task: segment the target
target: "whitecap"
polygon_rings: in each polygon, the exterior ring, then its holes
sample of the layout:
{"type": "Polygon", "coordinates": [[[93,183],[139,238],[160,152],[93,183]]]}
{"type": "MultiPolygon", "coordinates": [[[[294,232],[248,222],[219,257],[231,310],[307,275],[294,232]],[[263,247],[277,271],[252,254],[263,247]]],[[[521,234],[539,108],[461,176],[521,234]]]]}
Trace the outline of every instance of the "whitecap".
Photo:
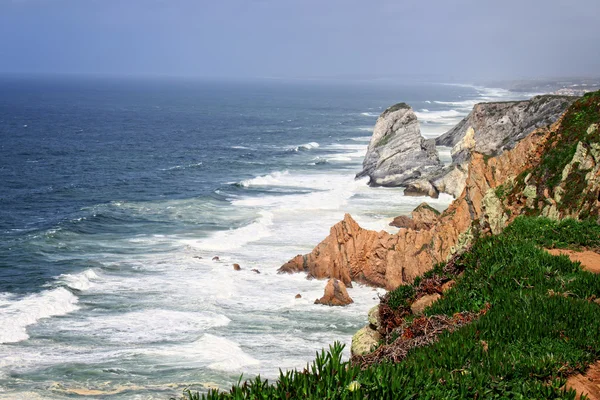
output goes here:
{"type": "Polygon", "coordinates": [[[206,334],[194,344],[203,356],[210,360],[215,360],[207,366],[211,369],[225,371],[235,371],[248,366],[257,366],[260,362],[243,351],[238,343],[232,341],[227,339],[209,334],[206,334]]]}
{"type": "Polygon", "coordinates": [[[227,250],[238,249],[251,242],[257,241],[271,235],[270,227],[273,225],[273,217],[272,213],[265,211],[258,213],[262,216],[255,221],[245,226],[235,229],[217,232],[208,238],[201,240],[186,240],[184,243],[198,249],[209,250],[227,250]]]}
{"type": "Polygon", "coordinates": [[[379,117],[379,114],[371,112],[363,112],[359,114],[363,115],[361,116],[374,117],[379,117]]]}
{"type": "Polygon", "coordinates": [[[277,171],[270,174],[246,180],[239,182],[239,186],[240,185],[244,187],[261,186],[271,186],[280,184],[282,177],[289,176],[289,171],[285,171],[277,171]]]}
{"type": "Polygon", "coordinates": [[[13,343],[29,339],[26,329],[27,327],[36,323],[41,319],[56,316],[62,316],[79,309],[78,304],[78,297],[65,288],[55,288],[57,289],[47,290],[18,299],[13,299],[10,295],[4,296],[0,302],[0,344],[5,343],[13,343]]]}
{"type": "Polygon", "coordinates": [[[309,143],[303,144],[293,147],[288,148],[288,151],[296,151],[294,152],[309,150],[320,147],[319,143],[315,142],[311,142],[309,143]]]}
{"type": "Polygon", "coordinates": [[[175,341],[186,340],[197,335],[201,332],[211,328],[226,326],[232,321],[224,315],[211,312],[190,312],[162,309],[146,309],[122,314],[94,315],[82,320],[77,320],[64,327],[63,331],[83,335],[93,331],[96,337],[100,337],[111,342],[120,343],[152,343],[166,341],[175,341]]]}
{"type": "Polygon", "coordinates": [[[63,274],[58,277],[57,281],[62,283],[71,288],[82,291],[89,289],[93,285],[93,281],[100,279],[100,278],[94,269],[89,269],[77,274],[63,274]]]}

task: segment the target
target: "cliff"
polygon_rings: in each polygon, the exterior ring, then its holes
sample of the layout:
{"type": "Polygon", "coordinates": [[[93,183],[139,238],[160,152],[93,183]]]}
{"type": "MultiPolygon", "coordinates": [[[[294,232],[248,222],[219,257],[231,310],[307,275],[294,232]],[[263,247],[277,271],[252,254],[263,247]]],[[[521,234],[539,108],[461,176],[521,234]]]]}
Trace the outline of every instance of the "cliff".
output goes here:
{"type": "Polygon", "coordinates": [[[569,216],[577,218],[598,217],[600,208],[600,188],[598,177],[600,170],[600,134],[597,129],[600,118],[600,91],[586,96],[573,105],[559,120],[549,127],[537,129],[514,144],[513,148],[493,157],[474,151],[470,158],[465,186],[460,195],[434,223],[419,230],[404,227],[394,234],[363,229],[347,214],[342,221],[331,228],[330,235],[309,254],[297,256],[279,269],[281,273],[305,272],[312,278],[338,278],[348,285],[353,281],[393,289],[412,280],[465,248],[477,234],[500,233],[507,224],[520,214],[548,216],[557,219],[569,216]]]}
{"type": "Polygon", "coordinates": [[[544,95],[535,97],[526,101],[497,102],[476,104],[470,114],[452,129],[435,140],[437,145],[451,147],[452,165],[437,173],[426,177],[437,190],[451,194],[457,198],[461,193],[468,174],[468,165],[472,151],[489,156],[498,155],[507,150],[514,148],[517,143],[536,129],[548,126],[555,122],[577,98],[566,96],[544,95]]]}
{"type": "Polygon", "coordinates": [[[423,175],[439,170],[441,166],[435,146],[434,140],[427,140],[422,137],[416,115],[406,103],[399,103],[385,110],[379,117],[375,125],[374,130],[363,164],[363,169],[356,177],[370,176],[370,185],[391,186],[400,186],[423,175]]]}

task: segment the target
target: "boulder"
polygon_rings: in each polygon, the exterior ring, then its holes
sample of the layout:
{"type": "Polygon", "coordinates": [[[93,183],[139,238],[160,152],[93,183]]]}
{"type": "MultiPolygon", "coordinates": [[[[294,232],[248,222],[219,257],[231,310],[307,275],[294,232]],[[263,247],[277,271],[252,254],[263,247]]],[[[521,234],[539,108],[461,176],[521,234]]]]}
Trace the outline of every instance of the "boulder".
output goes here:
{"type": "Polygon", "coordinates": [[[301,294],[297,294],[295,297],[295,299],[299,299],[302,298],[301,294]]]}
{"type": "Polygon", "coordinates": [[[423,314],[424,310],[431,305],[441,298],[440,294],[436,293],[430,295],[426,295],[416,300],[411,306],[411,310],[413,314],[418,316],[423,314]]]}
{"type": "Polygon", "coordinates": [[[414,221],[410,217],[402,215],[402,216],[395,217],[394,220],[388,225],[396,227],[401,228],[415,229],[415,225],[414,221]]]}
{"type": "Polygon", "coordinates": [[[428,229],[438,222],[438,220],[441,213],[429,205],[427,203],[423,202],[416,208],[411,213],[413,221],[417,229],[428,229]]]}
{"type": "Polygon", "coordinates": [[[337,279],[332,278],[329,279],[325,288],[324,295],[322,298],[315,300],[315,304],[321,304],[331,306],[344,306],[353,303],[353,301],[350,297],[344,284],[344,283],[337,279]]]}
{"type": "Polygon", "coordinates": [[[237,264],[233,264],[233,269],[236,271],[240,271],[241,269],[240,265],[236,263],[237,264]]]}
{"type": "Polygon", "coordinates": [[[212,259],[212,261],[220,261],[219,257],[218,256],[214,256],[212,259]]]}
{"type": "Polygon", "coordinates": [[[379,343],[382,338],[378,332],[367,325],[355,333],[352,338],[351,349],[351,355],[364,355],[369,353],[375,349],[379,343]]]}
{"type": "Polygon", "coordinates": [[[434,198],[439,198],[439,192],[433,184],[429,180],[423,179],[418,179],[407,183],[404,193],[405,196],[428,196],[434,198]]]}
{"type": "Polygon", "coordinates": [[[378,186],[401,186],[406,184],[434,171],[441,169],[442,164],[439,160],[434,139],[427,140],[421,136],[419,125],[416,116],[411,107],[404,103],[399,103],[385,110],[377,120],[363,163],[363,170],[357,174],[357,178],[369,176],[371,185],[378,186]]]}
{"type": "Polygon", "coordinates": [[[369,325],[372,329],[377,330],[380,328],[381,324],[379,312],[379,305],[376,305],[370,309],[368,313],[368,317],[369,325]]]}

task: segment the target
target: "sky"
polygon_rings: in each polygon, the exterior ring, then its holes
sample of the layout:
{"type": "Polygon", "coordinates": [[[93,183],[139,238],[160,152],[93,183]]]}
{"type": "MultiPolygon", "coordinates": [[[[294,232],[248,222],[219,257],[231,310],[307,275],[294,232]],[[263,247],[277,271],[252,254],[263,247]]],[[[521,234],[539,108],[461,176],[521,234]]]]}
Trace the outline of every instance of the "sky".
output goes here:
{"type": "Polygon", "coordinates": [[[590,0],[302,0],[0,0],[0,73],[39,74],[83,74],[233,78],[332,78],[367,79],[393,77],[427,77],[451,80],[508,79],[578,76],[596,77],[600,75],[600,0],[590,0]]]}

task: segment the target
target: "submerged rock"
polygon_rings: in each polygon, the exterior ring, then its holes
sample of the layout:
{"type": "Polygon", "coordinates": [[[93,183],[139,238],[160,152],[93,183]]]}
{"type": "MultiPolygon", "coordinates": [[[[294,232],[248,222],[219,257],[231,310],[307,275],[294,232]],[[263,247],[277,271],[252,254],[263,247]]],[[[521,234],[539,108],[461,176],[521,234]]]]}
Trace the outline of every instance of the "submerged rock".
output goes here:
{"type": "Polygon", "coordinates": [[[421,136],[417,118],[411,107],[404,103],[399,103],[385,110],[377,120],[363,163],[363,170],[356,177],[370,176],[370,185],[389,186],[400,186],[441,168],[441,164],[435,146],[435,140],[427,140],[421,136]]]}
{"type": "Polygon", "coordinates": [[[218,256],[214,256],[212,259],[212,261],[220,261],[220,258],[218,256]]]}
{"type": "Polygon", "coordinates": [[[353,303],[353,301],[350,297],[344,284],[344,283],[334,278],[329,279],[325,288],[324,295],[322,298],[315,300],[315,304],[321,304],[331,306],[344,306],[353,303]]]}

